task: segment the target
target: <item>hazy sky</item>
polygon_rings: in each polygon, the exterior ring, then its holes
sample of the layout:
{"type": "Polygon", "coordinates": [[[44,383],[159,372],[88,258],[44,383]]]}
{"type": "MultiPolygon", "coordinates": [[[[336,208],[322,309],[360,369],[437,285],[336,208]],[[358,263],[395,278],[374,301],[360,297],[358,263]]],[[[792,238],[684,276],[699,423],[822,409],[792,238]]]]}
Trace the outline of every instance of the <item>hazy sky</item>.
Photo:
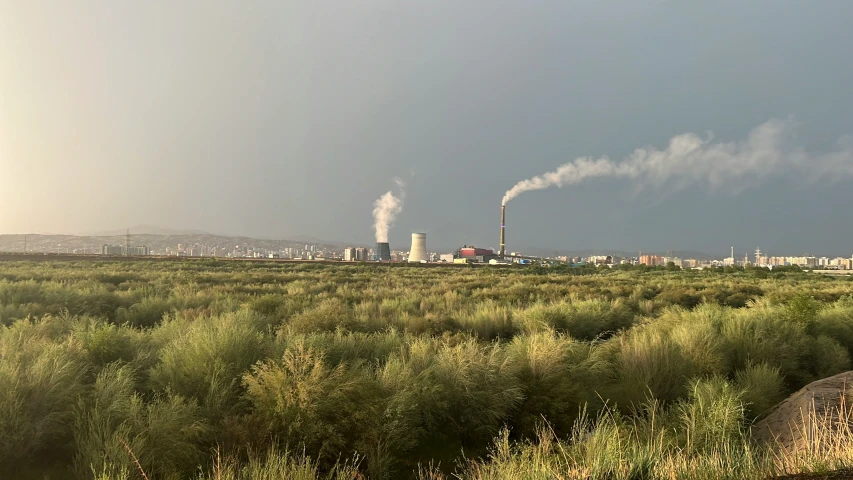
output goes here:
{"type": "MultiPolygon", "coordinates": [[[[664,148],[674,134],[712,130],[720,141],[741,141],[757,124],[791,115],[800,123],[795,140],[807,151],[837,151],[839,137],[853,133],[853,4],[850,0],[790,1],[498,1],[494,0],[300,1],[68,1],[0,0],[0,233],[99,231],[141,224],[278,238],[299,234],[364,243],[373,242],[372,202],[394,186],[392,176],[407,182],[405,205],[390,233],[391,246],[406,246],[412,231],[427,231],[428,246],[447,248],[465,243],[497,247],[501,198],[517,181],[552,170],[578,156],[608,156],[616,162],[643,145],[664,148]]],[[[524,193],[508,205],[507,248],[695,249],[726,256],[732,243],[740,253],[759,246],[772,253],[853,253],[852,181],[802,185],[795,176],[776,176],[737,195],[698,186],[664,194],[653,189],[634,194],[630,179],[595,179],[569,187],[524,193]]]]}

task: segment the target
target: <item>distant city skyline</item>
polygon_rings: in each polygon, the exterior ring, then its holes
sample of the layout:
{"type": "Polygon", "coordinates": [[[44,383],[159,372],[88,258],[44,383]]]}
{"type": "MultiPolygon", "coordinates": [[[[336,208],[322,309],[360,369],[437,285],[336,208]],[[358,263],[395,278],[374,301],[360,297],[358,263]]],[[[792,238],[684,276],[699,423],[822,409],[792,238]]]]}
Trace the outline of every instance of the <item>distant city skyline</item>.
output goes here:
{"type": "MultiPolygon", "coordinates": [[[[342,241],[279,239],[258,239],[244,236],[232,237],[203,232],[186,234],[133,234],[102,236],[49,235],[31,234],[0,234],[0,252],[61,253],[77,253],[123,255],[129,248],[133,255],[182,255],[192,257],[237,257],[278,258],[306,258],[311,257],[343,259],[352,258],[373,260],[375,246],[342,241]],[[152,242],[161,246],[151,248],[152,242]]],[[[676,250],[672,249],[631,250],[619,249],[545,249],[533,247],[507,249],[507,255],[524,255],[553,258],[602,259],[612,255],[621,258],[632,258],[646,264],[666,263],[666,257],[680,260],[719,261],[721,265],[742,265],[746,264],[771,265],[839,265],[839,261],[853,259],[853,247],[849,253],[829,252],[774,252],[757,247],[750,252],[729,246],[729,255],[724,256],[716,252],[705,252],[687,249],[676,250]]],[[[430,247],[427,252],[436,255],[459,250],[463,245],[430,247]]],[[[408,253],[408,244],[391,244],[390,249],[398,258],[408,253]]],[[[152,227],[157,232],[171,230],[152,227]]],[[[497,254],[497,249],[488,249],[497,254]]]]}

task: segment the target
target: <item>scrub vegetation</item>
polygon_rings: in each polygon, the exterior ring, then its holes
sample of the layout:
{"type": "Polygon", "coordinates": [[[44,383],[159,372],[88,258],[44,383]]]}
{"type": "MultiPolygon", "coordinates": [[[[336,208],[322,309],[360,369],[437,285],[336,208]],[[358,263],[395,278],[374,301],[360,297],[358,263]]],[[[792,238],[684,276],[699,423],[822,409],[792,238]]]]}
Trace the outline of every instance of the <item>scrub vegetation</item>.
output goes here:
{"type": "Polygon", "coordinates": [[[0,266],[0,478],[195,479],[345,479],[760,478],[789,473],[830,471],[853,466],[853,450],[845,432],[831,429],[805,453],[784,456],[750,440],[749,427],[784,397],[812,381],[851,369],[853,349],[853,282],[791,270],[738,269],[694,271],[660,268],[432,268],[378,265],[345,266],[214,261],[154,262],[3,262],[0,266]]]}

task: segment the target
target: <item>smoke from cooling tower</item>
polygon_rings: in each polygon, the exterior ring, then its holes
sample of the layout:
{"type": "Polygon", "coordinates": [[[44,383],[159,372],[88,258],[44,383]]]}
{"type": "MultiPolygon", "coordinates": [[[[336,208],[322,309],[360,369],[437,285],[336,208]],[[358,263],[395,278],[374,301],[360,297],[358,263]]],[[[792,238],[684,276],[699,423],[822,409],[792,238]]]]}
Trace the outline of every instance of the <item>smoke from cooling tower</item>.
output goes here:
{"type": "Polygon", "coordinates": [[[396,184],[399,192],[396,196],[393,191],[388,191],[374,202],[374,211],[373,209],[375,237],[377,243],[387,243],[389,229],[396,217],[402,210],[405,191],[404,190],[405,184],[400,178],[393,178],[396,184]]]}
{"type": "Polygon", "coordinates": [[[769,178],[797,174],[802,179],[812,183],[821,180],[836,181],[844,177],[853,177],[853,144],[839,142],[840,150],[824,154],[809,153],[790,145],[789,141],[797,127],[792,117],[785,120],[773,119],[753,129],[745,140],[740,142],[713,142],[713,135],[710,131],[705,139],[691,132],[673,137],[663,151],[653,147],[639,148],[621,162],[615,162],[606,157],[596,158],[582,157],[561,166],[555,170],[520,182],[507,191],[502,201],[503,205],[524,192],[577,184],[591,178],[602,177],[619,177],[632,179],[637,190],[650,187],[677,190],[697,184],[707,184],[711,190],[728,189],[735,193],[756,185],[769,178]]]}

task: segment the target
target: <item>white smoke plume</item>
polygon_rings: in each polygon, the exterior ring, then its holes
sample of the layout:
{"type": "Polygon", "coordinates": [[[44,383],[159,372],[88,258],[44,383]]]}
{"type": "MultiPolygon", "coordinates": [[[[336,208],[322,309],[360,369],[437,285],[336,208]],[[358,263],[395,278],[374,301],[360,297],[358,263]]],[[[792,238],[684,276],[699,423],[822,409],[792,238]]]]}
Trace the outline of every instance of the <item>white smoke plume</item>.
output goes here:
{"type": "Polygon", "coordinates": [[[695,185],[707,185],[711,190],[726,189],[736,193],[774,177],[797,175],[804,181],[812,183],[820,180],[833,181],[853,177],[853,144],[848,138],[840,140],[838,150],[821,154],[808,153],[790,143],[797,125],[792,117],[784,120],[773,119],[753,129],[745,140],[740,142],[713,142],[713,135],[710,131],[705,139],[691,132],[673,137],[663,151],[653,147],[639,148],[621,162],[615,162],[606,157],[597,158],[582,157],[561,166],[555,170],[520,182],[507,191],[502,201],[504,205],[523,192],[577,184],[594,177],[619,177],[631,179],[637,190],[650,187],[661,189],[679,190],[695,185]]]}
{"type": "Polygon", "coordinates": [[[384,194],[374,202],[374,208],[373,212],[374,220],[375,237],[377,243],[383,243],[388,242],[388,234],[390,227],[398,214],[402,211],[405,192],[405,183],[398,177],[393,179],[399,191],[396,197],[393,191],[389,191],[384,194]]]}

